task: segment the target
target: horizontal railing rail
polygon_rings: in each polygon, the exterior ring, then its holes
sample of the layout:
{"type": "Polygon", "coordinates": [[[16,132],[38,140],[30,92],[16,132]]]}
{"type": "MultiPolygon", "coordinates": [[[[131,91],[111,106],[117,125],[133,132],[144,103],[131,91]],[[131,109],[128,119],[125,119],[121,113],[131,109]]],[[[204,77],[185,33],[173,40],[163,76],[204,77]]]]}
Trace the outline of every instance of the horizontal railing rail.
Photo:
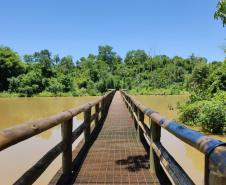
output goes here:
{"type": "Polygon", "coordinates": [[[139,102],[133,97],[128,94],[124,91],[120,91],[124,101],[132,116],[140,140],[145,139],[150,147],[150,169],[156,173],[156,174],[160,173],[160,168],[164,167],[164,170],[171,181],[175,184],[194,184],[190,177],[169,153],[163,146],[160,141],[161,135],[161,128],[165,129],[172,134],[185,143],[189,145],[198,150],[205,155],[205,159],[204,180],[205,185],[212,185],[214,184],[221,185],[225,184],[226,180],[226,143],[223,142],[204,135],[204,134],[198,132],[188,128],[171,120],[169,120],[162,116],[157,112],[145,106],[139,102]],[[144,118],[145,114],[151,121],[150,126],[144,122],[144,118]]]}
{"type": "Polygon", "coordinates": [[[48,130],[58,125],[61,125],[61,129],[62,141],[50,150],[35,164],[20,177],[14,184],[30,184],[34,183],[45,170],[61,152],[62,154],[62,171],[64,176],[69,176],[72,172],[72,144],[84,131],[84,136],[85,144],[88,144],[91,134],[91,124],[94,120],[95,124],[93,125],[96,127],[104,120],[106,116],[111,102],[115,92],[115,90],[110,90],[103,96],[93,101],[83,105],[77,108],[70,109],[66,111],[40,120],[28,122],[17,126],[12,128],[8,128],[0,131],[0,151],[1,151],[13,145],[23,141],[31,137],[48,130]],[[73,117],[74,117],[81,113],[84,113],[84,122],[80,125],[73,131],[73,117]],[[94,106],[95,112],[91,115],[91,110],[94,106]]]}

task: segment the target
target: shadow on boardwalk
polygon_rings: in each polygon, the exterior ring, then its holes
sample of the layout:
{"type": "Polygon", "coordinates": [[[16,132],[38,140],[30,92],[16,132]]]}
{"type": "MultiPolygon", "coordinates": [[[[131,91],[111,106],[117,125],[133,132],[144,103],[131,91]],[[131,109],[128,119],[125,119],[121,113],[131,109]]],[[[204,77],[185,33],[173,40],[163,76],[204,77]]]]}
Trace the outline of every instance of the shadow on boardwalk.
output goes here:
{"type": "Polygon", "coordinates": [[[124,159],[118,160],[117,159],[116,164],[126,167],[124,168],[130,171],[130,172],[134,172],[138,171],[142,169],[149,169],[148,161],[149,161],[148,155],[147,154],[145,155],[140,155],[132,156],[128,156],[127,159],[124,159]]]}

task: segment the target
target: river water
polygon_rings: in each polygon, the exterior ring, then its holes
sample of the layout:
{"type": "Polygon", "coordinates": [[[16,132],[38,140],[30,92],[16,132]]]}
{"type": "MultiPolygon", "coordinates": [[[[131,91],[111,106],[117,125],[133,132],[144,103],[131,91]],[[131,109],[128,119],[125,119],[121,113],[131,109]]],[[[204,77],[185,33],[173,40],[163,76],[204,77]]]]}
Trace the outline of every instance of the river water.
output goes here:
{"type": "MultiPolygon", "coordinates": [[[[20,143],[0,152],[0,185],[10,185],[14,183],[21,175],[38,161],[46,152],[52,148],[58,143],[60,142],[61,138],[60,126],[57,126],[49,130],[20,143]]],[[[55,114],[62,111],[66,110],[70,108],[76,107],[92,100],[96,99],[98,97],[90,97],[79,97],[39,98],[0,98],[0,129],[2,129],[15,126],[26,121],[30,121],[55,114]]],[[[42,175],[34,184],[42,185],[46,184],[50,181],[53,176],[61,166],[61,156],[60,154],[42,175]]],[[[80,114],[79,117],[75,117],[73,121],[73,127],[78,126],[82,119],[83,114],[80,114]]],[[[76,143],[72,144],[75,148],[76,143]]]]}
{"type": "MultiPolygon", "coordinates": [[[[61,97],[57,98],[0,98],[0,129],[2,129],[15,126],[26,121],[35,120],[39,118],[48,116],[80,105],[90,101],[98,97],[61,97]]],[[[48,151],[59,142],[61,138],[60,133],[60,127],[58,126],[50,130],[33,137],[23,142],[13,146],[1,152],[0,153],[0,185],[10,185],[16,180],[48,151]]],[[[203,182],[204,157],[201,153],[180,141],[166,131],[162,131],[162,135],[161,140],[163,144],[185,170],[192,178],[195,183],[201,185],[203,182]]],[[[138,100],[147,106],[157,111],[161,114],[171,119],[177,119],[177,111],[176,106],[177,102],[184,102],[189,96],[174,96],[169,96],[135,96],[138,100]]],[[[41,184],[39,185],[47,184],[52,177],[61,166],[61,156],[59,156],[44,173],[35,184],[41,184]]],[[[74,128],[82,121],[82,115],[74,118],[74,128]]],[[[76,143],[74,145],[75,148],[76,143]]]]}
{"type": "MultiPolygon", "coordinates": [[[[199,185],[203,185],[204,183],[204,156],[202,153],[195,149],[184,143],[168,132],[163,129],[162,128],[161,137],[161,141],[163,145],[169,152],[187,173],[191,178],[194,182],[195,184],[199,185]]],[[[182,103],[188,99],[188,95],[173,95],[159,96],[154,95],[148,96],[144,95],[142,96],[135,96],[140,102],[158,112],[163,116],[167,117],[169,119],[176,120],[178,119],[178,115],[177,104],[178,102],[182,103]]],[[[226,137],[222,136],[212,135],[210,136],[220,140],[226,141],[226,137]]]]}

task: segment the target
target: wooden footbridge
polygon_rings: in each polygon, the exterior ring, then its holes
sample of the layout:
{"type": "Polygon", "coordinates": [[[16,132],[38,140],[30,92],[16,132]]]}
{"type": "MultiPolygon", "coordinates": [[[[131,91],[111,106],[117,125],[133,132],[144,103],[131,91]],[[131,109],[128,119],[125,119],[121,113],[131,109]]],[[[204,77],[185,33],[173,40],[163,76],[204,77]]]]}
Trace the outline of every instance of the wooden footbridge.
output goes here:
{"type": "Polygon", "coordinates": [[[61,123],[62,141],[49,151],[35,164],[22,175],[14,184],[33,184],[57,156],[62,153],[62,167],[48,184],[64,184],[68,185],[75,184],[139,184],[184,184],[189,185],[194,183],[189,176],[162,145],[161,142],[161,129],[165,129],[176,137],[203,153],[205,155],[204,184],[209,185],[226,185],[226,147],[224,143],[187,128],[173,121],[167,119],[161,116],[156,112],[146,107],[138,102],[124,91],[120,91],[110,90],[108,93],[94,101],[47,118],[41,120],[25,123],[18,126],[0,131],[0,151],[60,124],[61,123]],[[73,130],[73,118],[81,113],[85,114],[83,123],[73,130]],[[85,138],[79,143],[75,150],[72,151],[72,143],[83,134],[85,138]],[[145,122],[145,115],[151,120],[150,124],[145,122]]]}

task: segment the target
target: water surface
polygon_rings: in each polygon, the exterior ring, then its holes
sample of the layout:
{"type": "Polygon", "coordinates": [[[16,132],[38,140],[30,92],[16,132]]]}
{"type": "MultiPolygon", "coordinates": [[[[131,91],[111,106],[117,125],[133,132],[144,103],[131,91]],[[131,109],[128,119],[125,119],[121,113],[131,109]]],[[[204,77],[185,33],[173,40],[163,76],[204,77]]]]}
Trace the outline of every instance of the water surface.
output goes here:
{"type": "MultiPolygon", "coordinates": [[[[57,126],[49,130],[13,146],[5,150],[0,152],[0,162],[1,166],[0,171],[0,185],[9,185],[14,183],[21,175],[38,161],[44,154],[58,143],[59,143],[61,139],[60,126],[57,126]]],[[[68,109],[70,108],[77,107],[98,97],[60,97],[58,98],[0,98],[0,129],[2,129],[15,126],[26,121],[30,121],[42,118],[43,117],[49,116],[68,109]]],[[[49,167],[43,174],[35,183],[40,185],[47,184],[53,176],[61,166],[61,154],[49,167]]],[[[81,121],[83,118],[81,113],[79,117],[75,117],[73,121],[74,125],[73,124],[74,129],[81,121]]],[[[73,146],[77,145],[75,143],[73,146]]]]}

